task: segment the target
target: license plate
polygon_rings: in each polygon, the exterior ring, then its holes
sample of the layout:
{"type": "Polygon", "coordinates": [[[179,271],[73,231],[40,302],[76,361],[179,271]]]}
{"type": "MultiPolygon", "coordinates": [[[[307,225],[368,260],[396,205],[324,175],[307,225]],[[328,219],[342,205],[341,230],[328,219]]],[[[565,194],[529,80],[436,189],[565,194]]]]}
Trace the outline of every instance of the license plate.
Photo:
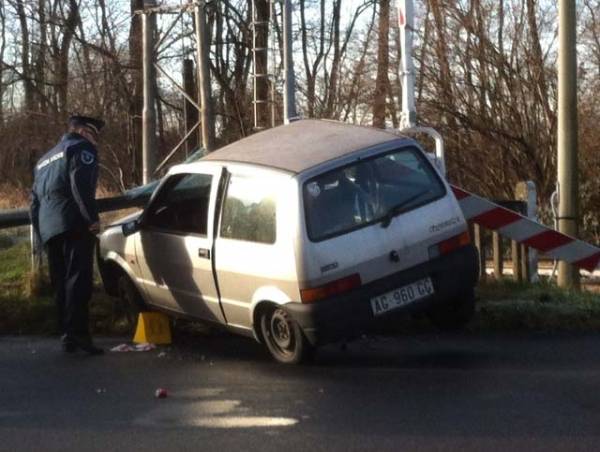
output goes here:
{"type": "Polygon", "coordinates": [[[433,294],[434,290],[431,279],[428,277],[411,284],[393,290],[378,296],[371,299],[372,310],[375,316],[380,315],[391,310],[407,305],[417,300],[424,298],[433,294]]]}

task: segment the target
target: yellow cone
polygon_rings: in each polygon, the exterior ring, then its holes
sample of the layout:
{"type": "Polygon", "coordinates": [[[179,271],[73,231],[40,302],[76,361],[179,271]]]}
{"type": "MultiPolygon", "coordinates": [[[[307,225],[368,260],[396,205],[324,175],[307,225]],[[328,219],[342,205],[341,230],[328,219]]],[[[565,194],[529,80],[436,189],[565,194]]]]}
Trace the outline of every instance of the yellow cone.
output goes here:
{"type": "Polygon", "coordinates": [[[136,332],[132,342],[139,343],[168,344],[172,343],[169,319],[165,314],[154,312],[141,312],[138,317],[136,332]]]}

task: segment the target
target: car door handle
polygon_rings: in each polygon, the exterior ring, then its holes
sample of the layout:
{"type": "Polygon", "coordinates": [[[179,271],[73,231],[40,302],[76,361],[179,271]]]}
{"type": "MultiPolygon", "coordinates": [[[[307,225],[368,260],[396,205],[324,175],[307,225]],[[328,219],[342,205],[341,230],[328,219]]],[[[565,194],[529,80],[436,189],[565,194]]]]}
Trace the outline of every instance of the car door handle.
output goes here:
{"type": "Polygon", "coordinates": [[[211,259],[210,258],[210,249],[200,248],[198,252],[198,256],[201,258],[211,259]]]}

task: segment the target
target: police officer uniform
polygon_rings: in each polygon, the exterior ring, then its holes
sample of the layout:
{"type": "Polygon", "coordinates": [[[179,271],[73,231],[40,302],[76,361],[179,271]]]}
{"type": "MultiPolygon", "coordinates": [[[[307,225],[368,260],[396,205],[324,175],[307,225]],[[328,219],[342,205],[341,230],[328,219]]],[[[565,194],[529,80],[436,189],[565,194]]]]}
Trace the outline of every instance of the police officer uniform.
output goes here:
{"type": "MultiPolygon", "coordinates": [[[[32,192],[31,213],[32,224],[39,243],[43,244],[47,253],[51,280],[54,287],[59,326],[62,334],[63,350],[73,353],[78,347],[91,354],[99,354],[103,351],[92,344],[88,326],[88,307],[92,292],[93,276],[93,253],[96,239],[89,227],[98,223],[99,219],[95,198],[98,174],[98,162],[97,149],[93,143],[78,133],[70,132],[63,136],[59,143],[39,160],[34,170],[34,180],[32,192]]],[[[104,121],[84,116],[73,116],[69,118],[70,128],[83,127],[96,136],[104,125],[104,121]]]]}

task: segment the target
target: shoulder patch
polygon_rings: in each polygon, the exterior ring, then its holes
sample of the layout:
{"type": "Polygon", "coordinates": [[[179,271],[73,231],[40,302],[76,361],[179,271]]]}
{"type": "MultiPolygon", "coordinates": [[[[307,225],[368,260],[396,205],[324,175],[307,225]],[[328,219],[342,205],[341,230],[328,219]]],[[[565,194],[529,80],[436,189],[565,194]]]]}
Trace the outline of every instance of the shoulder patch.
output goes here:
{"type": "Polygon", "coordinates": [[[90,165],[91,164],[95,161],[95,157],[93,153],[86,150],[82,150],[80,156],[81,162],[86,165],[90,165]]]}

